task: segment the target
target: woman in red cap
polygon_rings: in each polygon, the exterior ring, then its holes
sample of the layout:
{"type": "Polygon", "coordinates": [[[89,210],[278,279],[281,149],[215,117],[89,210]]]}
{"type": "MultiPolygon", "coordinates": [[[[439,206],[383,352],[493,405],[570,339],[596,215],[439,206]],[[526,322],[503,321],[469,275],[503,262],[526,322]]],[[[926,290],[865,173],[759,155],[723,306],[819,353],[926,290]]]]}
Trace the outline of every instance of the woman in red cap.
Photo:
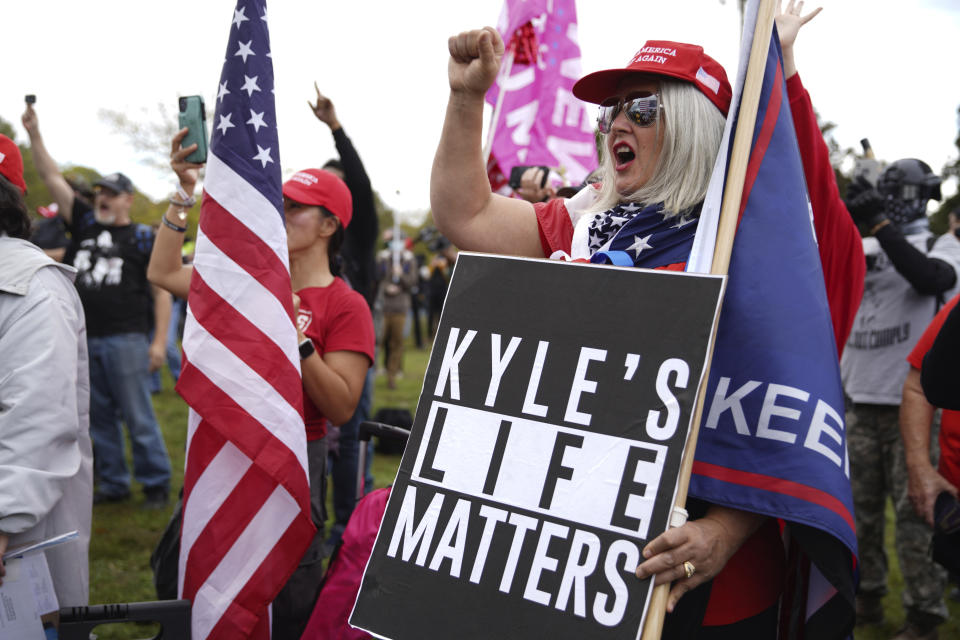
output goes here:
{"type": "MultiPolygon", "coordinates": [[[[322,572],[322,554],[325,515],[324,500],[327,425],[348,422],[357,407],[368,368],[373,363],[375,336],[371,313],[363,297],[337,275],[338,253],[352,214],[352,198],[344,182],[328,171],[308,168],[293,175],[282,187],[291,280],[300,346],[311,497],[311,513],[317,532],[298,568],[274,602],[274,634],[278,637],[299,637],[311,613],[322,572]]],[[[177,193],[188,202],[172,197],[156,238],[147,274],[150,281],[179,297],[188,298],[192,266],[182,264],[181,255],[186,223],[185,211],[195,189],[199,165],[185,161],[197,146],[180,147],[188,129],[182,129],[172,140],[171,163],[184,193],[177,193]]]]}
{"type": "MultiPolygon", "coordinates": [[[[580,99],[602,105],[597,123],[602,136],[601,185],[586,187],[570,199],[557,198],[541,205],[491,194],[480,149],[484,95],[496,77],[504,48],[500,35],[490,27],[451,37],[449,71],[451,92],[441,139],[435,158],[431,181],[431,205],[438,228],[461,249],[537,257],[557,257],[605,262],[612,252],[627,253],[636,267],[682,269],[693,241],[699,209],[703,202],[723,133],[732,91],[722,68],[697,46],[663,41],[648,41],[625,68],[592,73],[574,84],[573,93],[580,99]],[[671,242],[632,246],[635,238],[645,238],[669,233],[671,242]]],[[[684,590],[709,582],[764,519],[754,514],[715,505],[704,505],[699,518],[673,531],[683,533],[670,546],[641,563],[642,578],[656,573],[656,582],[677,581],[667,607],[672,612],[684,590]],[[663,563],[664,555],[676,556],[680,548],[684,555],[663,563]],[[686,561],[695,571],[685,570],[686,561]]],[[[667,636],[674,621],[696,619],[695,628],[703,617],[705,598],[698,598],[695,615],[667,616],[667,636]]]]}
{"type": "MultiPolygon", "coordinates": [[[[648,41],[624,68],[591,73],[572,87],[577,98],[600,105],[601,186],[588,186],[570,198],[535,204],[492,194],[480,151],[485,93],[497,77],[504,46],[498,33],[490,27],[450,37],[448,73],[451,91],[431,179],[431,205],[438,229],[461,249],[543,258],[548,257],[666,269],[683,269],[691,247],[731,101],[731,89],[724,70],[698,46],[666,41],[648,41]],[[652,236],[670,241],[647,241],[652,236]]],[[[759,514],[691,499],[688,503],[692,519],[647,543],[636,575],[642,578],[654,576],[657,584],[672,582],[664,638],[776,638],[778,601],[784,583],[785,557],[776,521],[759,514]]],[[[829,171],[806,176],[820,185],[811,193],[831,305],[836,303],[838,316],[857,306],[860,294],[830,294],[831,281],[847,275],[827,266],[824,252],[847,253],[845,240],[857,241],[829,171]],[[832,234],[844,224],[841,241],[824,241],[822,223],[828,216],[832,234]]],[[[818,11],[800,17],[801,5],[792,3],[777,17],[784,35],[784,57],[793,76],[792,45],[798,29],[818,11]]],[[[800,142],[806,168],[827,167],[825,146],[818,130],[800,142]]],[[[838,345],[844,344],[852,315],[836,325],[838,345]]],[[[804,126],[813,116],[812,109],[802,105],[804,126]]]]}

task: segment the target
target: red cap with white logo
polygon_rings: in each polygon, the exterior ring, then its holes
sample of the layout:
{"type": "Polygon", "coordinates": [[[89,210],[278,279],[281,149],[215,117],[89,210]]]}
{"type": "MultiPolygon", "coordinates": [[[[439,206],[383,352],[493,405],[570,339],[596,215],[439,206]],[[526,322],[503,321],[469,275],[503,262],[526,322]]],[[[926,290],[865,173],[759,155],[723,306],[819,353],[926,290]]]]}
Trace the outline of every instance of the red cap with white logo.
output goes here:
{"type": "Polygon", "coordinates": [[[284,196],[296,202],[307,205],[324,207],[339,219],[345,229],[348,225],[352,216],[352,196],[346,184],[339,178],[332,173],[321,169],[305,169],[295,174],[283,184],[282,192],[284,196]]]}
{"type": "Polygon", "coordinates": [[[732,97],[732,90],[723,67],[704,52],[701,46],[669,41],[649,40],[635,55],[625,68],[604,70],[592,73],[580,79],[573,87],[573,92],[576,97],[587,102],[598,104],[618,94],[620,81],[627,76],[637,74],[664,75],[693,83],[726,116],[732,97]]]}
{"type": "Polygon", "coordinates": [[[0,134],[0,175],[2,175],[14,185],[20,189],[21,193],[26,193],[26,186],[23,176],[23,160],[19,149],[15,143],[7,136],[0,134]]]}

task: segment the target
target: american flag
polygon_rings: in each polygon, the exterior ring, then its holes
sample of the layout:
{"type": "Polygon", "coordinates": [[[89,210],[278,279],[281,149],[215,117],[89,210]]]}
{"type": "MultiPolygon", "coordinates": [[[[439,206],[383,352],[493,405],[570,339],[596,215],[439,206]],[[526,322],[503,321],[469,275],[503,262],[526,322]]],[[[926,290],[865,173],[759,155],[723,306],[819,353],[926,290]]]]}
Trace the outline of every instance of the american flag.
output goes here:
{"type": "Polygon", "coordinates": [[[177,388],[190,407],[184,490],[179,582],[180,597],[192,600],[192,634],[194,638],[270,638],[269,606],[295,568],[316,531],[310,519],[305,433],[302,411],[302,391],[283,213],[272,70],[265,3],[261,0],[240,0],[234,11],[222,74],[219,82],[183,344],[185,363],[177,388]]]}

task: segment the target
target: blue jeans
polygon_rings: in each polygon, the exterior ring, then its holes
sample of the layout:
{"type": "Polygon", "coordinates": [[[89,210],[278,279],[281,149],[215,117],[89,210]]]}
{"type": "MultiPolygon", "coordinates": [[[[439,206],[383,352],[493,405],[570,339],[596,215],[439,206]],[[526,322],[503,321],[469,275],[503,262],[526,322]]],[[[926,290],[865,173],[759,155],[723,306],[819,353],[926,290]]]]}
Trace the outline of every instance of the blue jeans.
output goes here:
{"type": "Polygon", "coordinates": [[[170,319],[166,345],[166,354],[167,364],[174,382],[178,380],[181,368],[181,351],[178,343],[180,322],[185,312],[186,305],[186,301],[180,298],[174,297],[172,302],[170,319]]]}
{"type": "Polygon", "coordinates": [[[110,496],[119,496],[129,492],[130,478],[124,455],[124,444],[121,420],[126,424],[131,438],[135,478],[146,489],[169,489],[171,467],[165,444],[154,413],[150,393],[150,379],[147,335],[137,333],[128,333],[109,336],[88,338],[91,395],[90,412],[90,432],[93,442],[96,475],[98,479],[100,493],[110,496]]]}
{"type": "Polygon", "coordinates": [[[356,503],[359,450],[358,431],[360,423],[368,419],[372,402],[374,369],[372,366],[368,371],[363,390],[356,409],[350,420],[340,427],[337,456],[330,456],[328,466],[333,486],[333,494],[332,499],[335,521],[331,528],[328,542],[334,547],[339,541],[356,503]]]}
{"type": "MultiPolygon", "coordinates": [[[[166,361],[172,378],[175,384],[179,377],[181,366],[181,351],[177,342],[179,338],[179,324],[185,309],[186,301],[180,298],[174,297],[172,302],[165,349],[166,361]]],[[[151,393],[159,393],[162,389],[161,369],[158,369],[151,374],[151,393]]],[[[150,334],[150,341],[154,336],[150,334]]]]}

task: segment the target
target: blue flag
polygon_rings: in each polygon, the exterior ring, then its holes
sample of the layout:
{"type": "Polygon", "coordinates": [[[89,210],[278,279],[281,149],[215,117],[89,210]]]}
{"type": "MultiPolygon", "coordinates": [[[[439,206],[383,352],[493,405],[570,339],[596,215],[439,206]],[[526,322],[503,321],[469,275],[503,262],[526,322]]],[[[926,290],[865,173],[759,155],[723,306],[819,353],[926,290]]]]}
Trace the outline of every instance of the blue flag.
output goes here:
{"type": "MultiPolygon", "coordinates": [[[[783,75],[779,42],[775,33],[771,38],[729,271],[729,282],[722,309],[689,493],[706,501],[780,518],[789,524],[812,564],[805,609],[808,624],[831,601],[847,610],[851,601],[856,541],[844,420],[844,402],[834,335],[802,166],[783,75]]],[[[690,265],[704,264],[703,255],[691,255],[690,265]]],[[[719,202],[706,202],[703,211],[717,211],[719,202]]],[[[739,89],[730,114],[739,112],[739,89]]],[[[747,21],[756,21],[756,3],[751,3],[753,11],[747,21]]],[[[707,226],[707,219],[701,219],[698,234],[707,226]]],[[[693,252],[710,250],[696,245],[693,252]]]]}

